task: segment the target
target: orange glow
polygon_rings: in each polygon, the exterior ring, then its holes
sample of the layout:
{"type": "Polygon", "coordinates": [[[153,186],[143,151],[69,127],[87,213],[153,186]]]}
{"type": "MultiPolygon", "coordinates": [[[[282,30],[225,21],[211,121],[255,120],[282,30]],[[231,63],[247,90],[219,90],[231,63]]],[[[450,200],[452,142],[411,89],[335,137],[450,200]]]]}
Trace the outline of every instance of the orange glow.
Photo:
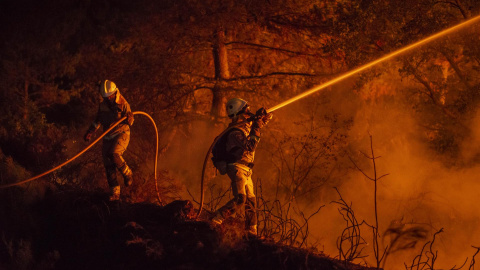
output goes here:
{"type": "Polygon", "coordinates": [[[353,75],[373,66],[394,57],[407,51],[417,47],[425,44],[431,41],[440,37],[451,33],[475,22],[480,19],[480,15],[475,17],[457,25],[437,33],[415,43],[400,49],[374,61],[368,63],[353,70],[349,72],[315,87],[307,91],[285,101],[269,109],[268,108],[268,112],[272,112],[287,105],[334,84],[353,75]]]}

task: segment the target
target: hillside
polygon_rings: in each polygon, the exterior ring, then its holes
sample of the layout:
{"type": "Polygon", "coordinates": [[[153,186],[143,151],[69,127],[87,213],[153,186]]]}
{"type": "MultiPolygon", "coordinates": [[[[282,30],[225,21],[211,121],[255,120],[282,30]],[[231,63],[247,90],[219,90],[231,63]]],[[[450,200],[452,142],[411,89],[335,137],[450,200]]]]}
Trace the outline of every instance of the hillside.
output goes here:
{"type": "MultiPolygon", "coordinates": [[[[132,204],[123,202],[113,203],[106,201],[107,194],[100,192],[88,193],[77,190],[65,190],[53,192],[47,192],[44,198],[23,209],[18,205],[2,204],[5,219],[0,222],[2,238],[0,245],[0,269],[326,269],[368,269],[361,266],[344,263],[322,254],[316,254],[310,251],[275,244],[272,240],[247,239],[239,229],[235,221],[227,222],[224,226],[215,228],[207,222],[193,220],[196,212],[190,201],[175,201],[163,207],[158,205],[143,203],[132,204]]],[[[9,198],[4,197],[4,203],[9,198]]]]}

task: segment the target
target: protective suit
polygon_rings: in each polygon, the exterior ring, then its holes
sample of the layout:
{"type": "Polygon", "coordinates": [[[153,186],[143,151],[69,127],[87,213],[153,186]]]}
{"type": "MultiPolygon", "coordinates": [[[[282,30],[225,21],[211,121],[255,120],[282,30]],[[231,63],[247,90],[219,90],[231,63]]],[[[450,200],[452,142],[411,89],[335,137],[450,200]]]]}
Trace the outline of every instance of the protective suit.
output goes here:
{"type": "Polygon", "coordinates": [[[120,200],[120,186],[117,177],[117,170],[121,173],[124,178],[124,182],[126,186],[131,185],[133,180],[131,170],[122,156],[128,146],[130,138],[130,126],[134,123],[134,118],[129,105],[116,86],[113,82],[106,80],[100,84],[100,92],[104,100],[99,104],[99,108],[95,119],[86,133],[84,138],[87,142],[101,126],[106,130],[123,117],[128,118],[111,130],[108,134],[103,137],[102,155],[108,182],[110,189],[110,200],[120,200]]]}
{"type": "Polygon", "coordinates": [[[245,209],[245,226],[248,233],[254,235],[258,234],[257,233],[256,200],[252,178],[252,173],[255,151],[260,139],[260,130],[271,119],[272,115],[267,113],[263,108],[257,112],[256,119],[252,122],[247,119],[252,116],[249,110],[247,102],[243,101],[239,103],[237,99],[231,99],[227,104],[227,113],[232,120],[230,126],[233,130],[229,132],[226,142],[226,150],[229,155],[229,160],[227,164],[227,174],[231,181],[233,199],[216,211],[216,215],[212,220],[213,223],[220,224],[228,217],[241,210],[244,205],[245,209]],[[234,104],[233,109],[230,105],[234,104]]]}

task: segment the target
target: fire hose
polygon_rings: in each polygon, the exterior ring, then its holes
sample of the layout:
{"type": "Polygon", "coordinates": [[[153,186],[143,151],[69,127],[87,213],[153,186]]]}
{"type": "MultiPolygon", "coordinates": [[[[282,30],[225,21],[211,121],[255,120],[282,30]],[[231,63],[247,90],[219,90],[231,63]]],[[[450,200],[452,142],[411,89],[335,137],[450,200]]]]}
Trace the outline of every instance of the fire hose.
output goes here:
{"type": "MultiPolygon", "coordinates": [[[[272,112],[287,105],[312,94],[347,78],[380,63],[395,57],[412,49],[418,47],[434,40],[440,37],[451,33],[480,20],[480,15],[477,16],[451,27],[425,38],[410,45],[403,47],[384,56],[378,59],[361,66],[343,74],[324,83],[314,87],[275,106],[267,110],[268,113],[272,112]]],[[[207,153],[203,165],[201,179],[201,193],[200,206],[197,214],[197,218],[199,217],[203,207],[204,199],[204,182],[206,166],[208,162],[208,158],[214,146],[218,139],[235,126],[231,126],[225,130],[218,136],[214,140],[207,153]]]]}
{"type": "MultiPolygon", "coordinates": [[[[84,149],[74,156],[63,163],[51,169],[40,174],[30,178],[22,181],[4,185],[0,185],[0,189],[21,185],[32,181],[38,179],[55,171],[68,164],[80,156],[96,144],[101,139],[115,127],[126,119],[126,117],[123,117],[111,126],[105,131],[96,139],[91,143],[84,149]]],[[[146,113],[141,111],[137,111],[132,114],[138,114],[143,115],[149,118],[153,125],[155,129],[156,135],[156,146],[154,166],[154,174],[155,188],[158,202],[162,205],[163,204],[160,198],[158,187],[158,183],[156,174],[157,172],[158,148],[159,141],[158,138],[158,132],[157,127],[152,117],[146,113]]]]}
{"type": "MultiPolygon", "coordinates": [[[[376,60],[361,66],[342,75],[310,89],[273,107],[266,111],[269,113],[274,111],[296,101],[334,84],[366,69],[385,61],[401,54],[416,47],[423,45],[440,37],[460,29],[475,22],[480,19],[480,16],[476,16],[464,22],[437,33],[432,35],[417,42],[397,50],[382,57],[376,60]]],[[[31,178],[18,182],[4,185],[0,185],[0,189],[16,186],[35,180],[52,172],[57,170],[71,162],[88,150],[116,126],[126,119],[126,116],[118,121],[108,129],[99,137],[95,140],[83,150],[70,159],[54,168],[31,178]]],[[[218,136],[214,140],[208,151],[203,164],[201,180],[201,193],[200,206],[197,214],[197,218],[199,217],[203,207],[204,197],[204,182],[206,167],[208,162],[208,158],[217,140],[227,132],[236,126],[235,125],[226,129],[218,136]]],[[[155,128],[156,134],[156,149],[154,169],[155,188],[157,193],[157,198],[160,204],[162,204],[159,194],[156,173],[157,169],[158,149],[158,131],[154,120],[147,114],[145,112],[137,111],[132,114],[141,114],[147,116],[151,121],[155,128]]]]}

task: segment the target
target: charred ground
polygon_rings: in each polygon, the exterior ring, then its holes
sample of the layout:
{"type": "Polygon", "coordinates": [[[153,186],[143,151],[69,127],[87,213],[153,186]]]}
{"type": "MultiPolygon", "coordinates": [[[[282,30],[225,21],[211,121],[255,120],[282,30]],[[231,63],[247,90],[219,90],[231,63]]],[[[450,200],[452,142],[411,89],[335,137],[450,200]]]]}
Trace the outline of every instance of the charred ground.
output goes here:
{"type": "Polygon", "coordinates": [[[107,202],[107,194],[100,191],[93,193],[69,189],[46,192],[44,198],[30,204],[8,204],[9,198],[15,197],[17,191],[4,192],[2,210],[4,214],[1,222],[0,269],[368,269],[361,266],[341,262],[319,253],[277,244],[273,240],[263,239],[249,239],[237,228],[241,227],[236,220],[231,220],[221,227],[214,227],[206,221],[196,221],[194,217],[196,212],[190,201],[175,201],[165,206],[146,203],[107,202]]]}

